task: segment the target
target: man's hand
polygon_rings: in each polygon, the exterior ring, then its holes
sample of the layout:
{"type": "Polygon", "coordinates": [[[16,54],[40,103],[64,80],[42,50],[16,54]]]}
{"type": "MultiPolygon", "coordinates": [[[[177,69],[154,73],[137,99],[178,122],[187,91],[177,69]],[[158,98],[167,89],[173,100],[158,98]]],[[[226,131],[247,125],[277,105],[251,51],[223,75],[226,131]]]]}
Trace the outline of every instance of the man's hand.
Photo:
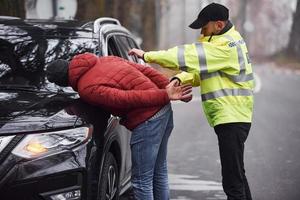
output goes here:
{"type": "Polygon", "coordinates": [[[134,48],[130,50],[129,49],[128,55],[135,55],[139,58],[142,58],[143,60],[143,56],[145,52],[144,51],[139,49],[134,48]]]}
{"type": "Polygon", "coordinates": [[[166,90],[168,94],[170,100],[182,100],[192,98],[192,87],[191,85],[187,85],[175,86],[176,82],[177,81],[172,81],[166,86],[166,90]]]}
{"type": "MultiPolygon", "coordinates": [[[[186,96],[186,97],[181,99],[181,101],[186,102],[186,103],[192,100],[193,96],[191,95],[190,95],[186,96]]],[[[180,80],[176,78],[174,79],[170,82],[174,82],[174,86],[180,86],[180,80]]]]}
{"type": "Polygon", "coordinates": [[[169,82],[174,82],[174,86],[179,86],[180,84],[180,80],[178,78],[175,78],[169,82]]]}
{"type": "Polygon", "coordinates": [[[187,98],[183,98],[180,100],[184,102],[187,103],[192,100],[193,96],[191,95],[189,96],[185,97],[187,98]]]}

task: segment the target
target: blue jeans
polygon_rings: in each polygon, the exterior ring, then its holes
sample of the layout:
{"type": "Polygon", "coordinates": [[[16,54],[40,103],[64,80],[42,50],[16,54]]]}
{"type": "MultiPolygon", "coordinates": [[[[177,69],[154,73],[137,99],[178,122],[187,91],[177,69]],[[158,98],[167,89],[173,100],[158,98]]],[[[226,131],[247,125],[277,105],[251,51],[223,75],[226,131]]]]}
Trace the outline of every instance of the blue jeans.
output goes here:
{"type": "Polygon", "coordinates": [[[136,200],[169,200],[168,174],[167,169],[167,149],[168,139],[173,128],[173,113],[170,105],[168,105],[168,109],[160,116],[154,119],[150,119],[141,124],[133,130],[130,143],[132,156],[132,178],[131,178],[134,195],[136,200]]]}

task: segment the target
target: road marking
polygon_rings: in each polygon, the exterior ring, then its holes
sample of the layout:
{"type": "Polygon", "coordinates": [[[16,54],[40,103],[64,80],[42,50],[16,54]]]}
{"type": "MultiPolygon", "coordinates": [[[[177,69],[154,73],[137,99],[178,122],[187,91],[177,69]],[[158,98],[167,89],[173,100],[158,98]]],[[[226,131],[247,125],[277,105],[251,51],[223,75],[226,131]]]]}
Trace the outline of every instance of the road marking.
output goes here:
{"type": "Polygon", "coordinates": [[[171,200],[193,200],[189,198],[184,196],[179,196],[175,199],[172,198],[171,200]]]}
{"type": "Polygon", "coordinates": [[[171,190],[175,190],[194,191],[223,191],[222,184],[218,182],[212,181],[199,180],[199,177],[195,176],[185,175],[169,174],[169,185],[171,190]]]}
{"type": "Polygon", "coordinates": [[[257,75],[259,74],[253,73],[254,77],[254,93],[256,93],[260,92],[260,91],[262,87],[262,85],[260,77],[257,75]]]}

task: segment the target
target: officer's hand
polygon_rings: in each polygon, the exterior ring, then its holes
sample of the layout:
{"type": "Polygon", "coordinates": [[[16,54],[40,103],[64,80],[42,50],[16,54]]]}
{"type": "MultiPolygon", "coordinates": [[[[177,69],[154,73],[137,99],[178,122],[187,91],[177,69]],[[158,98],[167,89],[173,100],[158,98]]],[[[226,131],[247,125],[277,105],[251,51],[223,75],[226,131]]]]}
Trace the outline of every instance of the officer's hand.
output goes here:
{"type": "Polygon", "coordinates": [[[135,55],[139,58],[142,58],[143,60],[143,56],[145,52],[143,50],[134,48],[128,51],[128,55],[135,55]]]}

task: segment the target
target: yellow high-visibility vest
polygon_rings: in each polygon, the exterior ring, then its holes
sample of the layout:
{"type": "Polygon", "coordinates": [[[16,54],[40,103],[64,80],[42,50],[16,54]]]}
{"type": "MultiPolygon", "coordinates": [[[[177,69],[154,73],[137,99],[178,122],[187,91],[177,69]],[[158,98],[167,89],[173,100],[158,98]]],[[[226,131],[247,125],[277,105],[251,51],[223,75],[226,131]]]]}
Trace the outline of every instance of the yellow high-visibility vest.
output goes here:
{"type": "Polygon", "coordinates": [[[246,45],[243,39],[233,26],[233,27],[223,34],[213,36],[209,42],[209,37],[202,37],[198,42],[175,47],[165,51],[152,51],[144,53],[144,58],[146,62],[161,64],[161,66],[183,71],[175,76],[184,84],[189,83],[195,86],[200,86],[201,90],[202,103],[204,111],[210,125],[215,126],[219,124],[239,122],[252,122],[253,100],[253,76],[252,67],[250,62],[246,45]]]}

